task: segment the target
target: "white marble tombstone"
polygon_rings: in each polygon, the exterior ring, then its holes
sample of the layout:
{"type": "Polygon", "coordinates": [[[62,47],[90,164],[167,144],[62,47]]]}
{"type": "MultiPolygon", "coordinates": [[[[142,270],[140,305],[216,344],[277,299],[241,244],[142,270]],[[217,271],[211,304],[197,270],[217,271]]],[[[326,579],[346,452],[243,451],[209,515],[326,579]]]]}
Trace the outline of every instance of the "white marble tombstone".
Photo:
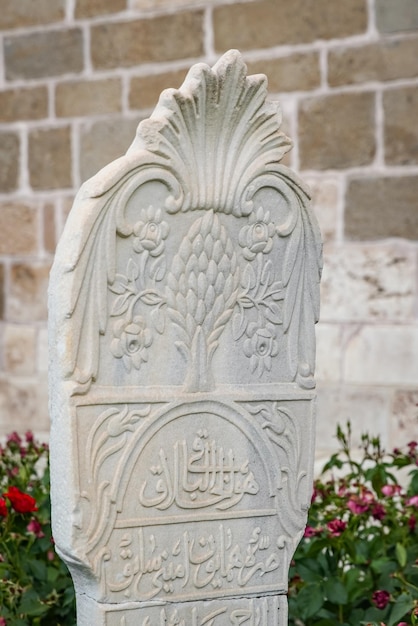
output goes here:
{"type": "Polygon", "coordinates": [[[239,53],[230,50],[212,69],[202,63],[192,67],[181,89],[164,91],[152,116],[139,124],[136,138],[126,155],[105,168],[81,187],[58,247],[50,284],[50,385],[53,530],[58,552],[70,568],[77,592],[78,626],[283,626],[287,624],[287,581],[289,564],[304,528],[311,494],[314,438],[314,324],[318,318],[321,241],[306,187],[279,161],[290,148],[290,140],[281,132],[278,105],[266,102],[266,77],[249,75],[239,53]]]}

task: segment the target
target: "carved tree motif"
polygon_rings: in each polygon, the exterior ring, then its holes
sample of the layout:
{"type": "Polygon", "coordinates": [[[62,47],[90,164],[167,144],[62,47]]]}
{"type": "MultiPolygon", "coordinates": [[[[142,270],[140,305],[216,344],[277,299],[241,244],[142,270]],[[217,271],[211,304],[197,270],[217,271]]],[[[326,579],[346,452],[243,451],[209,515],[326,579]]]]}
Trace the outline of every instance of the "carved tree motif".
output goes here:
{"type": "Polygon", "coordinates": [[[189,391],[206,390],[214,387],[210,365],[213,354],[217,347],[219,338],[231,316],[238,296],[239,270],[233,244],[219,219],[213,211],[208,211],[204,217],[196,220],[183,240],[178,253],[174,259],[172,269],[168,277],[167,301],[169,315],[178,328],[181,339],[176,345],[185,355],[188,361],[188,372],[185,386],[189,391]]]}
{"type": "MultiPolygon", "coordinates": [[[[208,247],[212,231],[226,232],[216,223],[215,214],[221,213],[248,220],[239,237],[241,252],[250,269],[243,267],[240,294],[236,294],[238,270],[227,235],[222,235],[216,250],[193,252],[195,267],[186,264],[187,251],[199,241],[192,226],[173,264],[167,298],[178,289],[178,302],[171,301],[169,313],[182,336],[178,345],[189,358],[188,390],[211,387],[209,364],[223,328],[231,316],[234,305],[238,301],[238,316],[233,320],[235,338],[241,339],[252,370],[260,377],[269,370],[277,352],[278,325],[284,334],[290,378],[304,388],[312,388],[315,355],[314,322],[318,320],[321,247],[318,227],[309,207],[309,194],[300,181],[279,161],[290,147],[290,141],[280,130],[281,120],[277,105],[266,102],[267,89],[265,76],[246,76],[246,67],[237,51],[229,51],[212,69],[202,63],[193,67],[180,90],[165,90],[151,118],[139,124],[136,138],[126,155],[82,187],[69,220],[69,228],[75,230],[72,221],[81,220],[84,224],[60,270],[68,282],[69,301],[64,302],[63,328],[70,326],[71,340],[65,366],[68,378],[75,383],[74,393],[85,392],[97,377],[99,369],[100,336],[108,333],[108,287],[117,293],[122,308],[135,298],[155,310],[152,324],[159,333],[163,323],[164,291],[150,287],[148,293],[142,295],[139,287],[128,293],[135,279],[124,287],[116,271],[116,246],[118,238],[133,238],[133,254],[153,261],[155,279],[159,281],[164,270],[158,263],[168,231],[165,227],[164,214],[197,210],[207,212],[208,221],[201,217],[196,223],[206,230],[202,237],[208,247]],[[139,218],[131,223],[125,214],[128,201],[143,185],[158,180],[167,190],[166,199],[153,218],[146,213],[147,207],[138,206],[139,218]],[[288,207],[274,225],[267,211],[257,203],[256,193],[264,189],[274,190],[288,207]],[[285,242],[284,263],[273,273],[268,258],[276,237],[285,242]],[[202,298],[200,284],[190,288],[179,282],[182,276],[207,281],[208,293],[202,298]],[[204,271],[205,254],[218,267],[217,274],[204,271]],[[232,277],[222,296],[215,281],[227,280],[228,272],[232,277]],[[223,247],[224,268],[211,254],[220,255],[219,246],[223,247]],[[217,310],[210,311],[212,297],[217,310]]],[[[115,326],[113,354],[124,362],[126,369],[142,367],[153,341],[139,312],[115,326]]],[[[139,264],[138,281],[144,268],[139,264]]]]}

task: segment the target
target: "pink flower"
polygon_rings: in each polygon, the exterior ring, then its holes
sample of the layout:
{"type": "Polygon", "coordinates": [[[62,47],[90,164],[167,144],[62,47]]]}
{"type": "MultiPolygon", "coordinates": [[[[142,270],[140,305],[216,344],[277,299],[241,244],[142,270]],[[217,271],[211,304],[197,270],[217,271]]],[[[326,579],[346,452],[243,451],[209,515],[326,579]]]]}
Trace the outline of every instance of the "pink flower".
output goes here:
{"type": "Polygon", "coordinates": [[[364,502],[360,497],[356,496],[352,496],[348,502],[347,505],[350,510],[355,514],[361,514],[367,511],[369,507],[369,504],[364,502]]]}
{"type": "Polygon", "coordinates": [[[32,519],[27,526],[27,531],[33,533],[37,538],[41,538],[45,536],[43,532],[42,531],[42,527],[40,523],[36,520],[32,519]]]}
{"type": "Polygon", "coordinates": [[[418,507],[418,495],[414,495],[416,496],[413,496],[406,501],[406,504],[410,506],[414,506],[418,507]]]}
{"type": "Polygon", "coordinates": [[[390,595],[388,591],[384,590],[377,590],[373,593],[372,600],[373,602],[378,609],[384,609],[387,605],[388,604],[390,599],[390,595]]]}
{"type": "Polygon", "coordinates": [[[322,529],[317,529],[313,527],[308,525],[309,526],[306,526],[304,533],[304,537],[306,538],[310,538],[315,536],[316,534],[320,533],[322,529]]]}
{"type": "Polygon", "coordinates": [[[407,444],[411,451],[415,449],[416,447],[417,449],[418,443],[416,441],[412,441],[407,444]]]}
{"type": "Polygon", "coordinates": [[[330,531],[331,536],[336,537],[340,536],[342,533],[346,528],[347,524],[343,521],[339,519],[335,519],[327,523],[328,530],[330,531]]]}
{"type": "Polygon", "coordinates": [[[409,625],[405,622],[401,622],[396,626],[407,626],[409,625]]]}
{"type": "Polygon", "coordinates": [[[7,623],[5,618],[4,617],[0,617],[0,626],[7,626],[7,623]]]}
{"type": "Polygon", "coordinates": [[[415,527],[416,523],[416,519],[414,515],[411,515],[408,520],[408,525],[411,532],[414,532],[415,527]]]}
{"type": "Polygon", "coordinates": [[[34,439],[33,431],[29,430],[25,432],[25,438],[27,443],[33,443],[34,439]]]}
{"type": "Polygon", "coordinates": [[[17,432],[15,431],[12,432],[12,433],[7,436],[7,443],[12,443],[21,444],[21,438],[17,432]]]}
{"type": "Polygon", "coordinates": [[[401,489],[400,485],[393,485],[387,484],[382,487],[382,494],[388,497],[391,497],[397,493],[398,493],[402,490],[401,489]]]}

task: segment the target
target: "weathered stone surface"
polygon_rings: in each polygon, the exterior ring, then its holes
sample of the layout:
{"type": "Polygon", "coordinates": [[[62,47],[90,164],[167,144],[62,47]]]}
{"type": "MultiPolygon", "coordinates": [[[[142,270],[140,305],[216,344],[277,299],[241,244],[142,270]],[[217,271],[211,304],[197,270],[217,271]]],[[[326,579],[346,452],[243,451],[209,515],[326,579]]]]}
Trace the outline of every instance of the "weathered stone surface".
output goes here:
{"type": "Polygon", "coordinates": [[[416,206],[416,199],[418,195],[418,176],[401,176],[399,177],[378,177],[353,179],[349,181],[346,198],[345,219],[345,234],[347,238],[357,240],[373,240],[391,237],[400,237],[408,239],[418,239],[418,224],[416,206]]]}
{"type": "Polygon", "coordinates": [[[116,78],[114,79],[109,79],[89,81],[71,81],[63,83],[59,83],[56,88],[55,103],[56,115],[59,117],[72,117],[92,115],[100,115],[117,112],[121,111],[121,80],[116,78]]]}
{"type": "Polygon", "coordinates": [[[416,441],[418,429],[418,389],[416,386],[409,389],[397,389],[393,395],[391,410],[393,417],[390,422],[390,440],[395,447],[398,442],[406,443],[404,442],[416,441]]]}
{"type": "Polygon", "coordinates": [[[418,27],[418,6],[416,0],[398,0],[394,3],[393,0],[376,0],[376,21],[378,29],[384,33],[391,33],[403,31],[416,30],[418,27]]]}
{"type": "MultiPolygon", "coordinates": [[[[162,9],[166,8],[170,10],[174,7],[178,8],[183,7],[191,7],[195,8],[196,4],[196,0],[131,0],[131,4],[132,8],[139,10],[143,10],[160,8],[162,9]]],[[[205,0],[205,5],[217,4],[219,0],[205,0]]]]}
{"type": "Polygon", "coordinates": [[[334,241],[336,236],[339,196],[338,182],[334,177],[327,178],[323,177],[319,178],[321,179],[306,177],[306,181],[311,191],[312,205],[318,220],[320,227],[322,236],[324,243],[328,243],[334,241]]]}
{"type": "Polygon", "coordinates": [[[300,164],[303,169],[338,169],[368,164],[373,160],[375,152],[375,96],[371,93],[348,93],[310,98],[301,101],[299,111],[299,142],[300,164]]]}
{"type": "Polygon", "coordinates": [[[384,380],[386,385],[415,385],[418,378],[418,361],[416,357],[418,349],[418,327],[413,325],[385,325],[363,326],[359,325],[352,328],[346,328],[344,363],[344,379],[350,383],[359,383],[365,385],[379,384],[384,380]]]}
{"type": "Polygon", "coordinates": [[[31,119],[41,119],[48,116],[48,96],[46,87],[40,86],[41,87],[11,89],[0,92],[0,122],[5,123],[22,120],[31,119]]]}
{"type": "Polygon", "coordinates": [[[35,321],[42,321],[47,319],[47,306],[46,299],[48,280],[50,267],[50,263],[17,263],[11,266],[10,275],[10,289],[7,300],[7,320],[13,323],[31,323],[35,321]]]}
{"type": "Polygon", "coordinates": [[[93,64],[97,69],[107,69],[130,66],[150,62],[160,62],[199,56],[203,54],[203,13],[198,11],[167,15],[139,20],[123,22],[116,22],[94,26],[91,30],[91,52],[93,64]]]}
{"type": "Polygon", "coordinates": [[[336,429],[337,423],[343,426],[350,420],[352,427],[352,445],[354,449],[361,444],[361,436],[364,432],[380,434],[383,447],[387,447],[391,441],[388,435],[387,416],[390,412],[391,390],[382,386],[375,386],[353,385],[325,383],[319,380],[317,391],[317,413],[318,417],[316,434],[317,440],[317,451],[326,453],[324,460],[328,461],[330,452],[334,452],[336,447],[336,429]]]}
{"type": "Polygon", "coordinates": [[[17,374],[33,374],[35,371],[36,355],[36,329],[32,326],[6,324],[3,336],[5,353],[4,358],[4,362],[5,370],[17,374]]]}
{"type": "Polygon", "coordinates": [[[302,169],[339,169],[361,165],[365,165],[373,160],[375,151],[374,124],[374,93],[345,93],[336,95],[324,96],[302,100],[299,110],[299,145],[300,165],[302,169]]]}
{"type": "Polygon", "coordinates": [[[93,17],[102,15],[111,14],[126,10],[126,0],[76,0],[75,9],[75,17],[78,19],[93,17]]]}
{"type": "Polygon", "coordinates": [[[363,321],[381,320],[401,322],[413,321],[414,316],[417,264],[417,260],[415,251],[400,244],[383,244],[377,245],[346,245],[342,247],[328,247],[325,251],[324,269],[321,290],[321,320],[326,321],[363,321]]]}
{"type": "Polygon", "coordinates": [[[320,81],[319,54],[316,52],[299,53],[280,58],[249,62],[248,67],[249,71],[255,74],[260,73],[267,74],[268,80],[269,92],[302,91],[313,89],[320,86],[320,81]]]}
{"type": "Polygon", "coordinates": [[[0,424],[0,437],[16,430],[16,421],[17,415],[27,429],[30,429],[41,435],[47,434],[49,430],[47,382],[45,376],[38,378],[34,376],[5,376],[0,373],[0,414],[2,417],[0,424]]]}
{"type": "Polygon", "coordinates": [[[72,186],[71,132],[69,126],[34,130],[29,133],[29,163],[30,183],[33,189],[40,190],[64,188],[72,186]]]}
{"type": "Polygon", "coordinates": [[[22,35],[8,36],[4,37],[4,48],[5,72],[7,80],[40,78],[56,76],[69,73],[78,73],[82,71],[84,63],[83,56],[83,50],[82,31],[76,27],[72,29],[40,32],[22,35]]]}
{"type": "Polygon", "coordinates": [[[316,371],[316,376],[319,381],[332,381],[337,382],[341,380],[342,376],[342,363],[341,359],[342,343],[342,330],[340,325],[321,322],[316,329],[317,350],[316,371]]]}
{"type": "Polygon", "coordinates": [[[418,107],[418,86],[412,86],[388,91],[383,94],[384,119],[385,161],[389,164],[401,165],[410,164],[418,164],[418,129],[416,124],[418,107]]]}
{"type": "Polygon", "coordinates": [[[0,30],[19,28],[36,25],[43,25],[57,21],[63,20],[65,16],[65,0],[36,0],[36,3],[31,0],[16,0],[18,1],[4,2],[2,5],[2,9],[0,13],[0,30]]]}
{"type": "Polygon", "coordinates": [[[330,50],[328,58],[328,79],[331,86],[336,86],[373,81],[385,81],[406,78],[412,78],[418,76],[418,65],[416,61],[418,54],[418,38],[408,38],[403,40],[387,41],[383,40],[376,43],[362,46],[346,47],[330,50]]]}
{"type": "Polygon", "coordinates": [[[16,132],[0,131],[0,192],[9,192],[15,190],[18,186],[20,158],[20,142],[19,137],[16,132]]]}
{"type": "Polygon", "coordinates": [[[38,243],[37,237],[38,211],[36,207],[30,205],[30,203],[18,202],[4,202],[0,204],[0,254],[7,255],[13,255],[32,254],[36,252],[38,243]]]}
{"type": "Polygon", "coordinates": [[[258,2],[238,3],[216,7],[213,12],[215,50],[222,51],[232,46],[245,50],[276,46],[286,44],[308,43],[320,39],[330,39],[357,34],[365,31],[367,27],[367,8],[365,0],[352,0],[346,3],[337,3],[333,0],[277,0],[262,0],[258,2]]]}
{"type": "Polygon", "coordinates": [[[57,229],[56,220],[56,210],[54,204],[47,203],[43,208],[43,243],[44,247],[47,252],[54,253],[57,241],[56,236],[56,227],[57,229]]]}
{"type": "Polygon", "coordinates": [[[86,180],[111,161],[123,155],[131,143],[138,123],[138,119],[118,118],[112,118],[83,126],[81,130],[80,169],[80,177],[82,181],[86,180]]]}
{"type": "Polygon", "coordinates": [[[5,301],[4,294],[5,270],[4,264],[0,263],[0,320],[4,320],[4,310],[5,308],[4,299],[5,301]]]}
{"type": "Polygon", "coordinates": [[[202,64],[193,67],[180,90],[167,91],[149,120],[142,121],[128,153],[90,179],[79,192],[57,249],[50,284],[51,472],[55,543],[73,574],[78,600],[78,626],[104,623],[115,626],[184,620],[184,624],[249,621],[265,626],[287,626],[287,583],[289,563],[305,526],[312,485],[315,344],[314,325],[318,317],[321,241],[306,189],[280,161],[291,145],[281,130],[277,106],[266,102],[266,78],[246,75],[246,67],[237,51],[225,55],[212,69],[202,64]]]}
{"type": "Polygon", "coordinates": [[[179,88],[187,73],[184,69],[179,71],[167,72],[160,74],[155,74],[147,76],[132,77],[130,82],[129,105],[131,109],[149,109],[155,106],[160,94],[164,89],[171,88],[179,88]]]}

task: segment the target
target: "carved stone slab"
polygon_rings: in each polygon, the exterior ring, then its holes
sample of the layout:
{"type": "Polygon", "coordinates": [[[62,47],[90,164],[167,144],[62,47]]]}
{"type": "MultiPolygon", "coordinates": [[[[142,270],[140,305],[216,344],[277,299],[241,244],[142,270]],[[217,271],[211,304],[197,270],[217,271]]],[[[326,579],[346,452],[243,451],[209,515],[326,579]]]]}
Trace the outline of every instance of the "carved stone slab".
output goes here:
{"type": "Polygon", "coordinates": [[[77,591],[78,625],[135,626],[224,626],[236,624],[267,626],[287,625],[287,582],[289,563],[305,526],[311,491],[314,437],[314,324],[318,319],[321,242],[305,186],[279,161],[291,145],[281,130],[277,105],[266,103],[266,78],[249,76],[238,52],[230,51],[212,69],[202,64],[192,67],[181,89],[164,91],[151,118],[142,122],[128,154],[106,167],[80,189],[58,248],[50,282],[50,340],[51,456],[53,527],[57,549],[70,568],[77,591]]]}

